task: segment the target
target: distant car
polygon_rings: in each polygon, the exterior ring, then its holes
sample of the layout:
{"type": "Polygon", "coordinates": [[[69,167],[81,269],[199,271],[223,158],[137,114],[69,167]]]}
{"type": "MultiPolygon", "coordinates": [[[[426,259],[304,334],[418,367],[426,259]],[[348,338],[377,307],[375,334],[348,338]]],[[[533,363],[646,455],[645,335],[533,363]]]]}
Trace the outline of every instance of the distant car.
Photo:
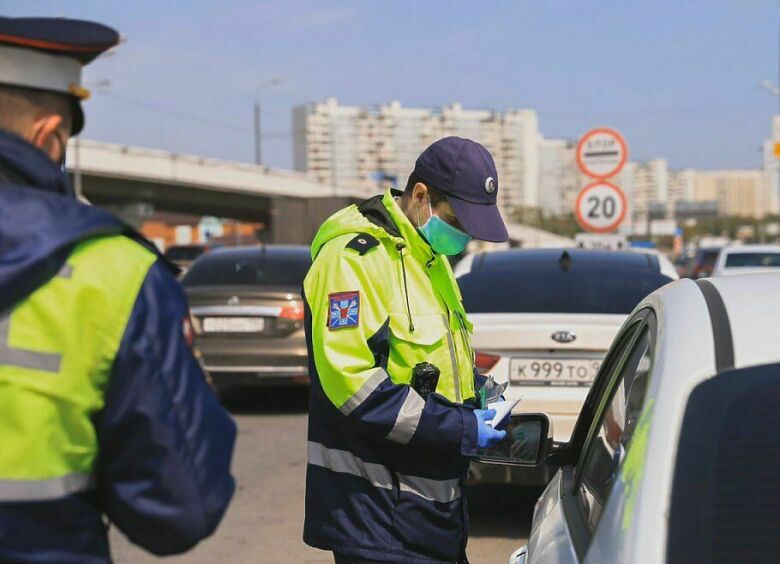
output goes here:
{"type": "Polygon", "coordinates": [[[777,517],[780,511],[775,474],[780,462],[780,330],[780,299],[780,273],[678,281],[653,293],[636,308],[615,339],[580,414],[571,440],[562,444],[550,440],[549,419],[545,414],[515,415],[509,423],[507,445],[482,453],[483,462],[530,468],[546,467],[556,474],[536,505],[528,544],[509,557],[510,564],[753,562],[780,562],[777,517]]]}
{"type": "MultiPolygon", "coordinates": [[[[552,419],[556,441],[568,440],[580,409],[609,345],[628,315],[644,297],[674,279],[662,273],[656,255],[630,251],[599,251],[572,249],[512,250],[481,253],[472,259],[469,271],[458,278],[466,310],[475,327],[472,345],[475,350],[475,362],[479,372],[492,374],[497,381],[510,383],[504,395],[509,399],[521,399],[515,412],[547,412],[552,419]]],[[[546,483],[550,476],[533,476],[526,472],[510,475],[510,470],[476,464],[472,466],[472,478],[479,482],[523,481],[529,485],[546,483]]]]}
{"type": "Polygon", "coordinates": [[[204,364],[219,391],[237,385],[308,384],[307,350],[303,326],[304,312],[301,294],[303,280],[311,264],[309,248],[304,246],[254,246],[222,248],[201,256],[195,261],[182,282],[189,299],[196,345],[203,357],[204,364]]]}
{"type": "Polygon", "coordinates": [[[780,267],[780,246],[774,245],[745,245],[743,246],[730,246],[722,249],[715,264],[713,271],[713,276],[718,276],[778,271],[780,267]]]}
{"type": "Polygon", "coordinates": [[[702,247],[697,250],[690,264],[689,270],[687,274],[687,278],[697,279],[711,276],[716,261],[722,247],[702,247]]]}

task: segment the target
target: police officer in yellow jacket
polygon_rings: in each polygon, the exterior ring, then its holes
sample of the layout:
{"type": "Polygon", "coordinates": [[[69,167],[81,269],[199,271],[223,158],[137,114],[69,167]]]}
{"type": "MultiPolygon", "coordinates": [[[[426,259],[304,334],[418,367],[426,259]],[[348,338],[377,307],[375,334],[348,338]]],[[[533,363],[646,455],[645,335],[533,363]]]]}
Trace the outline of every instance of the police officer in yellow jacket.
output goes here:
{"type": "Polygon", "coordinates": [[[118,42],[116,30],[91,22],[54,18],[0,18],[0,562],[93,563],[111,562],[104,515],[134,542],[157,554],[184,552],[215,530],[233,493],[234,485],[229,469],[236,427],[212,394],[189,344],[187,302],[170,268],[149,243],[109,213],[76,200],[62,168],[68,137],[79,132],[84,122],[80,102],[88,94],[80,83],[81,67],[118,42]]]}
{"type": "Polygon", "coordinates": [[[304,539],[310,545],[334,552],[336,562],[465,562],[468,517],[464,494],[469,457],[502,439],[505,434],[486,424],[492,414],[479,408],[475,393],[485,379],[476,373],[469,341],[472,329],[446,255],[461,254],[471,237],[488,241],[506,241],[507,233],[496,205],[498,178],[493,160],[486,148],[465,138],[447,137],[434,143],[420,155],[403,194],[389,192],[339,211],[322,225],[312,245],[313,264],[304,282],[306,329],[312,380],[309,425],[307,482],[304,539]]]}

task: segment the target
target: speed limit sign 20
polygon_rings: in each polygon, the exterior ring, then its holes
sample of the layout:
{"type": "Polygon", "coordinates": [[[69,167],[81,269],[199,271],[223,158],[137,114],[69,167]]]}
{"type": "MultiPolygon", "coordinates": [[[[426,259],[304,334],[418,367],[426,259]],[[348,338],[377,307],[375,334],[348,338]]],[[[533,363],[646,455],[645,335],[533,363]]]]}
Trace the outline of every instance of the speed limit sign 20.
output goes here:
{"type": "Polygon", "coordinates": [[[587,231],[597,233],[608,233],[616,230],[624,220],[627,210],[627,202],[624,192],[617,186],[605,181],[597,181],[585,187],[580,193],[575,204],[575,210],[576,218],[581,227],[587,231]]]}

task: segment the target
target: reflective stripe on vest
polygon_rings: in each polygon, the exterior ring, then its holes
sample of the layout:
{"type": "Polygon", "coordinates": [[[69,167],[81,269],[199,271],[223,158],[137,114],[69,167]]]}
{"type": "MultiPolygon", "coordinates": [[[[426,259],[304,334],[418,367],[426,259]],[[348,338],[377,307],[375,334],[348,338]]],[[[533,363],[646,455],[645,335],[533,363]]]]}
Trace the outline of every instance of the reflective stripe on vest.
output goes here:
{"type": "Polygon", "coordinates": [[[43,480],[0,480],[0,502],[42,501],[56,499],[90,489],[94,486],[94,477],[89,474],[76,473],[43,480]]]}
{"type": "MultiPolygon", "coordinates": [[[[390,490],[396,487],[392,472],[386,467],[380,464],[365,462],[348,451],[327,448],[321,444],[313,442],[308,442],[308,464],[325,468],[335,472],[344,473],[363,478],[375,487],[390,490]]],[[[439,480],[401,474],[396,473],[400,490],[416,495],[430,501],[446,503],[459,499],[461,495],[461,489],[458,479],[439,480]]]]}
{"type": "Polygon", "coordinates": [[[53,499],[91,488],[98,448],[97,432],[92,421],[104,404],[103,397],[118,348],[140,288],[157,256],[122,235],[86,240],[75,247],[60,273],[0,317],[0,481],[0,501],[53,499]]]}

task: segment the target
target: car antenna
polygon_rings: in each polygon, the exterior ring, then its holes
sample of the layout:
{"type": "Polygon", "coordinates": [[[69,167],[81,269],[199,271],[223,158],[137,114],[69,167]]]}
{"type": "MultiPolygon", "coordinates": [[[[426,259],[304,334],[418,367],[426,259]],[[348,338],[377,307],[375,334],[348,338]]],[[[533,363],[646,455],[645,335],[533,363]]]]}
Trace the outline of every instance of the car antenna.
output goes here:
{"type": "Polygon", "coordinates": [[[572,260],[570,255],[567,250],[564,250],[559,259],[558,262],[560,266],[563,271],[567,271],[571,268],[572,260]]]}

